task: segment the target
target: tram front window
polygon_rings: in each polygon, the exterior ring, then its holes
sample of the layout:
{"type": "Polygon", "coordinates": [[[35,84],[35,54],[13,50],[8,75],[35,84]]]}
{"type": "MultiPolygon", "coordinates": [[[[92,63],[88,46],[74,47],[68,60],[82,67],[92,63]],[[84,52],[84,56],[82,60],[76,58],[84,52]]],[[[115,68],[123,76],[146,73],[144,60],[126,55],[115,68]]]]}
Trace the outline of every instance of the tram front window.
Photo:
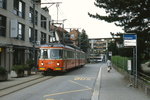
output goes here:
{"type": "Polygon", "coordinates": [[[63,52],[61,51],[63,50],[55,49],[51,49],[50,52],[50,59],[62,59],[63,52]]]}
{"type": "Polygon", "coordinates": [[[41,54],[40,58],[43,59],[48,59],[48,50],[44,49],[42,51],[41,49],[41,54]]]}
{"type": "Polygon", "coordinates": [[[40,58],[43,59],[62,59],[63,51],[59,49],[42,49],[41,51],[40,58]]]}

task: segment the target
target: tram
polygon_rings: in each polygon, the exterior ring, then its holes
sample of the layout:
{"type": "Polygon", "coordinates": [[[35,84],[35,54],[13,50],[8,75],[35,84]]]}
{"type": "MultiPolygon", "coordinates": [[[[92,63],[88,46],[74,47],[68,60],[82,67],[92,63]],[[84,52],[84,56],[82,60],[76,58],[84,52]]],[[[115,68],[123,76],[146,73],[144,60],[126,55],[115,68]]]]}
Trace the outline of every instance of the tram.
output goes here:
{"type": "Polygon", "coordinates": [[[54,71],[64,72],[68,70],[76,67],[83,66],[86,64],[86,58],[85,53],[78,48],[74,46],[70,46],[56,43],[52,43],[50,44],[42,45],[39,47],[40,51],[40,56],[38,62],[38,69],[39,71],[48,72],[56,72],[54,71]]]}

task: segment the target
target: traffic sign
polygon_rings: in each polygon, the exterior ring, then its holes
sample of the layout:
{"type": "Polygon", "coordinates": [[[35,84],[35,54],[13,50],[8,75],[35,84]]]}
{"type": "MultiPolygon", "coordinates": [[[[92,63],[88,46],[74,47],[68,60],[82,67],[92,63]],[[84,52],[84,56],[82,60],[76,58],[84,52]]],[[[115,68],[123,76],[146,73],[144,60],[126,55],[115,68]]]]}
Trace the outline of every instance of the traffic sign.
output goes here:
{"type": "Polygon", "coordinates": [[[124,37],[124,46],[128,46],[126,47],[131,46],[136,46],[136,44],[137,36],[134,34],[124,34],[123,39],[124,37]]]}

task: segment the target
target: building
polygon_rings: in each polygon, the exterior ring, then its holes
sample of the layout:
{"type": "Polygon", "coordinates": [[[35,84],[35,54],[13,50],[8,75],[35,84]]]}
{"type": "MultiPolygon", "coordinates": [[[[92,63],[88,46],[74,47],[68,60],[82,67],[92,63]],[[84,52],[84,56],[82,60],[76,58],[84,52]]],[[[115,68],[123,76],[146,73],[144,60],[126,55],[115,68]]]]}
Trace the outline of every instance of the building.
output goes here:
{"type": "MultiPolygon", "coordinates": [[[[27,60],[28,60],[35,57],[33,57],[33,53],[34,51],[33,46],[36,48],[38,44],[42,44],[49,43],[51,38],[52,34],[50,30],[51,21],[51,17],[49,14],[48,9],[44,8],[42,10],[40,3],[35,5],[35,13],[32,12],[34,12],[33,7],[33,0],[0,0],[0,66],[4,67],[10,72],[13,65],[21,64],[25,64],[27,60]],[[35,25],[35,32],[33,32],[34,27],[35,25]],[[33,24],[34,21],[34,26],[33,24]],[[35,43],[34,41],[35,38],[35,43]]],[[[35,0],[38,1],[40,2],[40,0],[35,0]]]]}
{"type": "Polygon", "coordinates": [[[56,25],[51,25],[51,27],[50,28],[53,34],[52,37],[51,37],[49,42],[51,43],[55,42],[56,43],[68,44],[72,44],[72,41],[70,40],[70,36],[69,32],[64,29],[65,28],[58,26],[60,27],[54,26],[56,25]]]}
{"type": "Polygon", "coordinates": [[[90,56],[89,54],[89,59],[92,59],[93,62],[93,59],[98,59],[100,61],[108,59],[106,58],[106,54],[108,50],[108,42],[109,44],[111,40],[112,42],[112,38],[91,38],[93,39],[89,39],[90,47],[91,45],[90,54],[89,52],[90,56]]]}
{"type": "Polygon", "coordinates": [[[70,40],[73,41],[73,45],[79,46],[79,38],[80,32],[78,30],[74,29],[72,30],[71,30],[69,34],[70,34],[70,40]]]}

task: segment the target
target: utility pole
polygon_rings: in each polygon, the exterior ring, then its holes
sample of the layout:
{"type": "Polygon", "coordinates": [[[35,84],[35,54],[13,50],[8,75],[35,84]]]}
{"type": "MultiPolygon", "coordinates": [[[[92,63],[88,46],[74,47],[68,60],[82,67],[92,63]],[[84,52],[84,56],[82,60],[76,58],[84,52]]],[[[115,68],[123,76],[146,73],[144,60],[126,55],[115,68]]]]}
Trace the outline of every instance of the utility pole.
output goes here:
{"type": "Polygon", "coordinates": [[[35,10],[35,5],[40,4],[53,4],[51,5],[56,4],[62,3],[60,2],[53,2],[45,3],[41,3],[40,0],[32,0],[33,6],[33,56],[32,60],[34,61],[34,66],[38,65],[35,63],[37,63],[35,54],[36,52],[36,48],[35,47],[36,43],[35,38],[35,15],[36,17],[35,10]]]}
{"type": "Polygon", "coordinates": [[[33,0],[33,55],[34,67],[36,66],[36,62],[35,51],[35,1],[33,0]]]}
{"type": "Polygon", "coordinates": [[[64,21],[68,20],[66,19],[61,20],[52,20],[53,24],[56,24],[62,25],[63,32],[62,33],[62,43],[65,44],[64,41],[64,21]],[[62,21],[63,22],[58,22],[58,21],[62,21]],[[57,22],[55,23],[54,21],[55,21],[57,22]]]}
{"type": "Polygon", "coordinates": [[[40,3],[43,4],[51,4],[48,8],[55,4],[56,4],[57,10],[57,24],[58,22],[58,8],[60,3],[63,3],[61,2],[50,2],[46,3],[40,3]]]}

